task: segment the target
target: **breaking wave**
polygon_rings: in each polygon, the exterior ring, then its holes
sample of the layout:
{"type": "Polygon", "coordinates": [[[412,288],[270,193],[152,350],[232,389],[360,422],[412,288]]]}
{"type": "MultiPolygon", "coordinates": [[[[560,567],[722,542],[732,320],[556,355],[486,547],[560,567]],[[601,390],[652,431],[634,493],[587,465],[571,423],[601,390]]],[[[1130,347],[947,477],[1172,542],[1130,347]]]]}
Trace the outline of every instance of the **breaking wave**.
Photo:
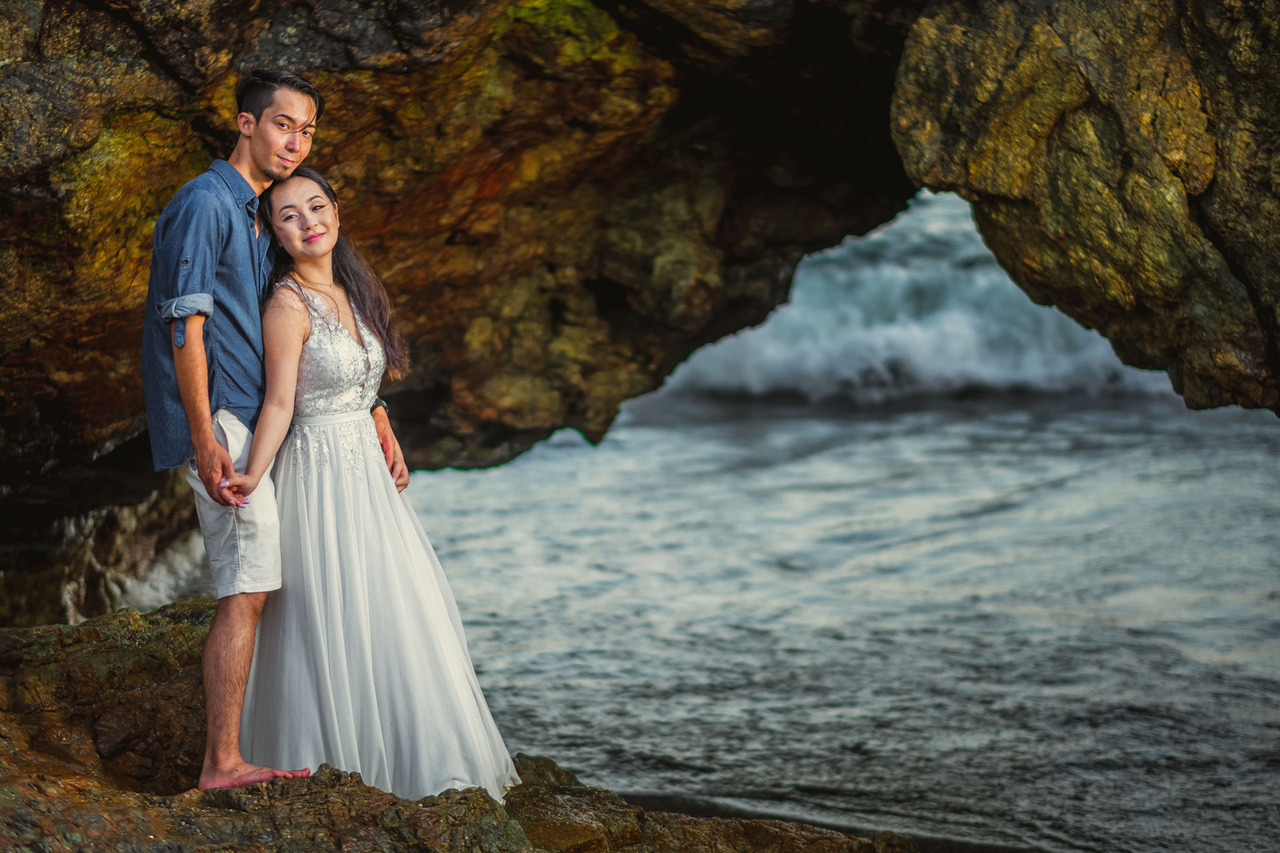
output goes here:
{"type": "Polygon", "coordinates": [[[861,238],[848,237],[841,245],[806,258],[797,269],[791,299],[762,325],[733,335],[697,352],[668,379],[667,390],[682,393],[747,396],[789,395],[813,400],[848,399],[861,403],[911,396],[948,395],[977,390],[1091,393],[1172,393],[1163,372],[1141,371],[1122,365],[1102,336],[1081,327],[1055,309],[1034,304],[996,263],[973,224],[968,204],[956,196],[922,192],[898,218],[861,238]]]}

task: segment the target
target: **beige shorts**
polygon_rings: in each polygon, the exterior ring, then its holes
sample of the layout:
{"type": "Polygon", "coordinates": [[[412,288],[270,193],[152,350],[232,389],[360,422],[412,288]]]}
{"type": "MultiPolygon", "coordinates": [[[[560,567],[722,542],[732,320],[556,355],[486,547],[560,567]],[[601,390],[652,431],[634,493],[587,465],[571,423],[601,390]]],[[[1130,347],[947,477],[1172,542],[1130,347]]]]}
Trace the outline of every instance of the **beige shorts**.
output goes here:
{"type": "MultiPolygon", "coordinates": [[[[281,587],[281,563],[278,514],[274,484],[269,470],[251,496],[245,508],[225,507],[210,497],[198,475],[194,456],[183,468],[183,472],[194,493],[199,522],[210,564],[217,598],[243,593],[269,592],[281,587]]],[[[213,427],[216,438],[228,451],[237,472],[244,472],[247,468],[253,434],[235,415],[226,410],[219,410],[213,414],[213,427]]]]}

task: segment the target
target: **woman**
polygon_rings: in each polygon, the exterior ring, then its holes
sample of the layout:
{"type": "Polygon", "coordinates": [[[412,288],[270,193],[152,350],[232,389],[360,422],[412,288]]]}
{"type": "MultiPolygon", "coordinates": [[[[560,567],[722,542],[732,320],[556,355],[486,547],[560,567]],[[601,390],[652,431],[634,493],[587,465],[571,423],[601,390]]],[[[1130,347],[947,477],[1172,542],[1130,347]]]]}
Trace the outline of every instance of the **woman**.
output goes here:
{"type": "Polygon", "coordinates": [[[407,369],[407,352],[391,317],[385,289],[341,234],[335,191],[317,171],[301,168],[263,193],[259,209],[277,243],[276,289],[262,311],[267,389],[246,473],[232,480],[233,491],[246,500],[273,461],[281,523],[283,587],[268,599],[261,620],[241,725],[245,756],[267,766],[316,766],[323,761],[361,774],[365,782],[414,800],[453,787],[484,786],[497,800],[518,778],[477,683],[454,599],[431,545],[387,465],[369,414],[386,364],[394,378],[407,369]]]}

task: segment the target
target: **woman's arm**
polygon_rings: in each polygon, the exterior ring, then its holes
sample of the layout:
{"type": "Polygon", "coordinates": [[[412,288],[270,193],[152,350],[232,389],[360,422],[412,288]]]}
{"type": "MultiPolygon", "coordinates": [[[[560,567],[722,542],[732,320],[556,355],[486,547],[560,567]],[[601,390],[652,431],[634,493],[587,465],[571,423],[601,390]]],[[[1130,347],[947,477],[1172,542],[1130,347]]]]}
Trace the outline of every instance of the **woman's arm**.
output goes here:
{"type": "Polygon", "coordinates": [[[291,287],[279,287],[268,301],[263,312],[264,363],[266,374],[266,390],[265,399],[254,434],[246,474],[231,478],[231,488],[242,500],[254,490],[270,466],[287,432],[292,419],[298,374],[303,345],[310,333],[310,317],[302,298],[291,287]]]}
{"type": "Polygon", "coordinates": [[[396,484],[398,491],[404,491],[409,482],[409,474],[400,445],[393,433],[385,406],[379,406],[374,409],[372,414],[379,442],[383,451],[390,472],[396,484]]]}

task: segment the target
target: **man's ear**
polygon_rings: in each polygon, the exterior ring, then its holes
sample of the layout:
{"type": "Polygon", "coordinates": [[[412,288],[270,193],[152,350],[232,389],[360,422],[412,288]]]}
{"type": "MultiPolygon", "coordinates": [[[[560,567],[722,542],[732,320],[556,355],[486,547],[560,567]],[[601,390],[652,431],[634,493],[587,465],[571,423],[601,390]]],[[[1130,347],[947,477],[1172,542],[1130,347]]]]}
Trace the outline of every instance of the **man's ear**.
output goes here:
{"type": "Polygon", "coordinates": [[[256,127],[257,121],[250,112],[242,112],[237,115],[237,124],[239,131],[242,135],[251,137],[256,127]]]}

